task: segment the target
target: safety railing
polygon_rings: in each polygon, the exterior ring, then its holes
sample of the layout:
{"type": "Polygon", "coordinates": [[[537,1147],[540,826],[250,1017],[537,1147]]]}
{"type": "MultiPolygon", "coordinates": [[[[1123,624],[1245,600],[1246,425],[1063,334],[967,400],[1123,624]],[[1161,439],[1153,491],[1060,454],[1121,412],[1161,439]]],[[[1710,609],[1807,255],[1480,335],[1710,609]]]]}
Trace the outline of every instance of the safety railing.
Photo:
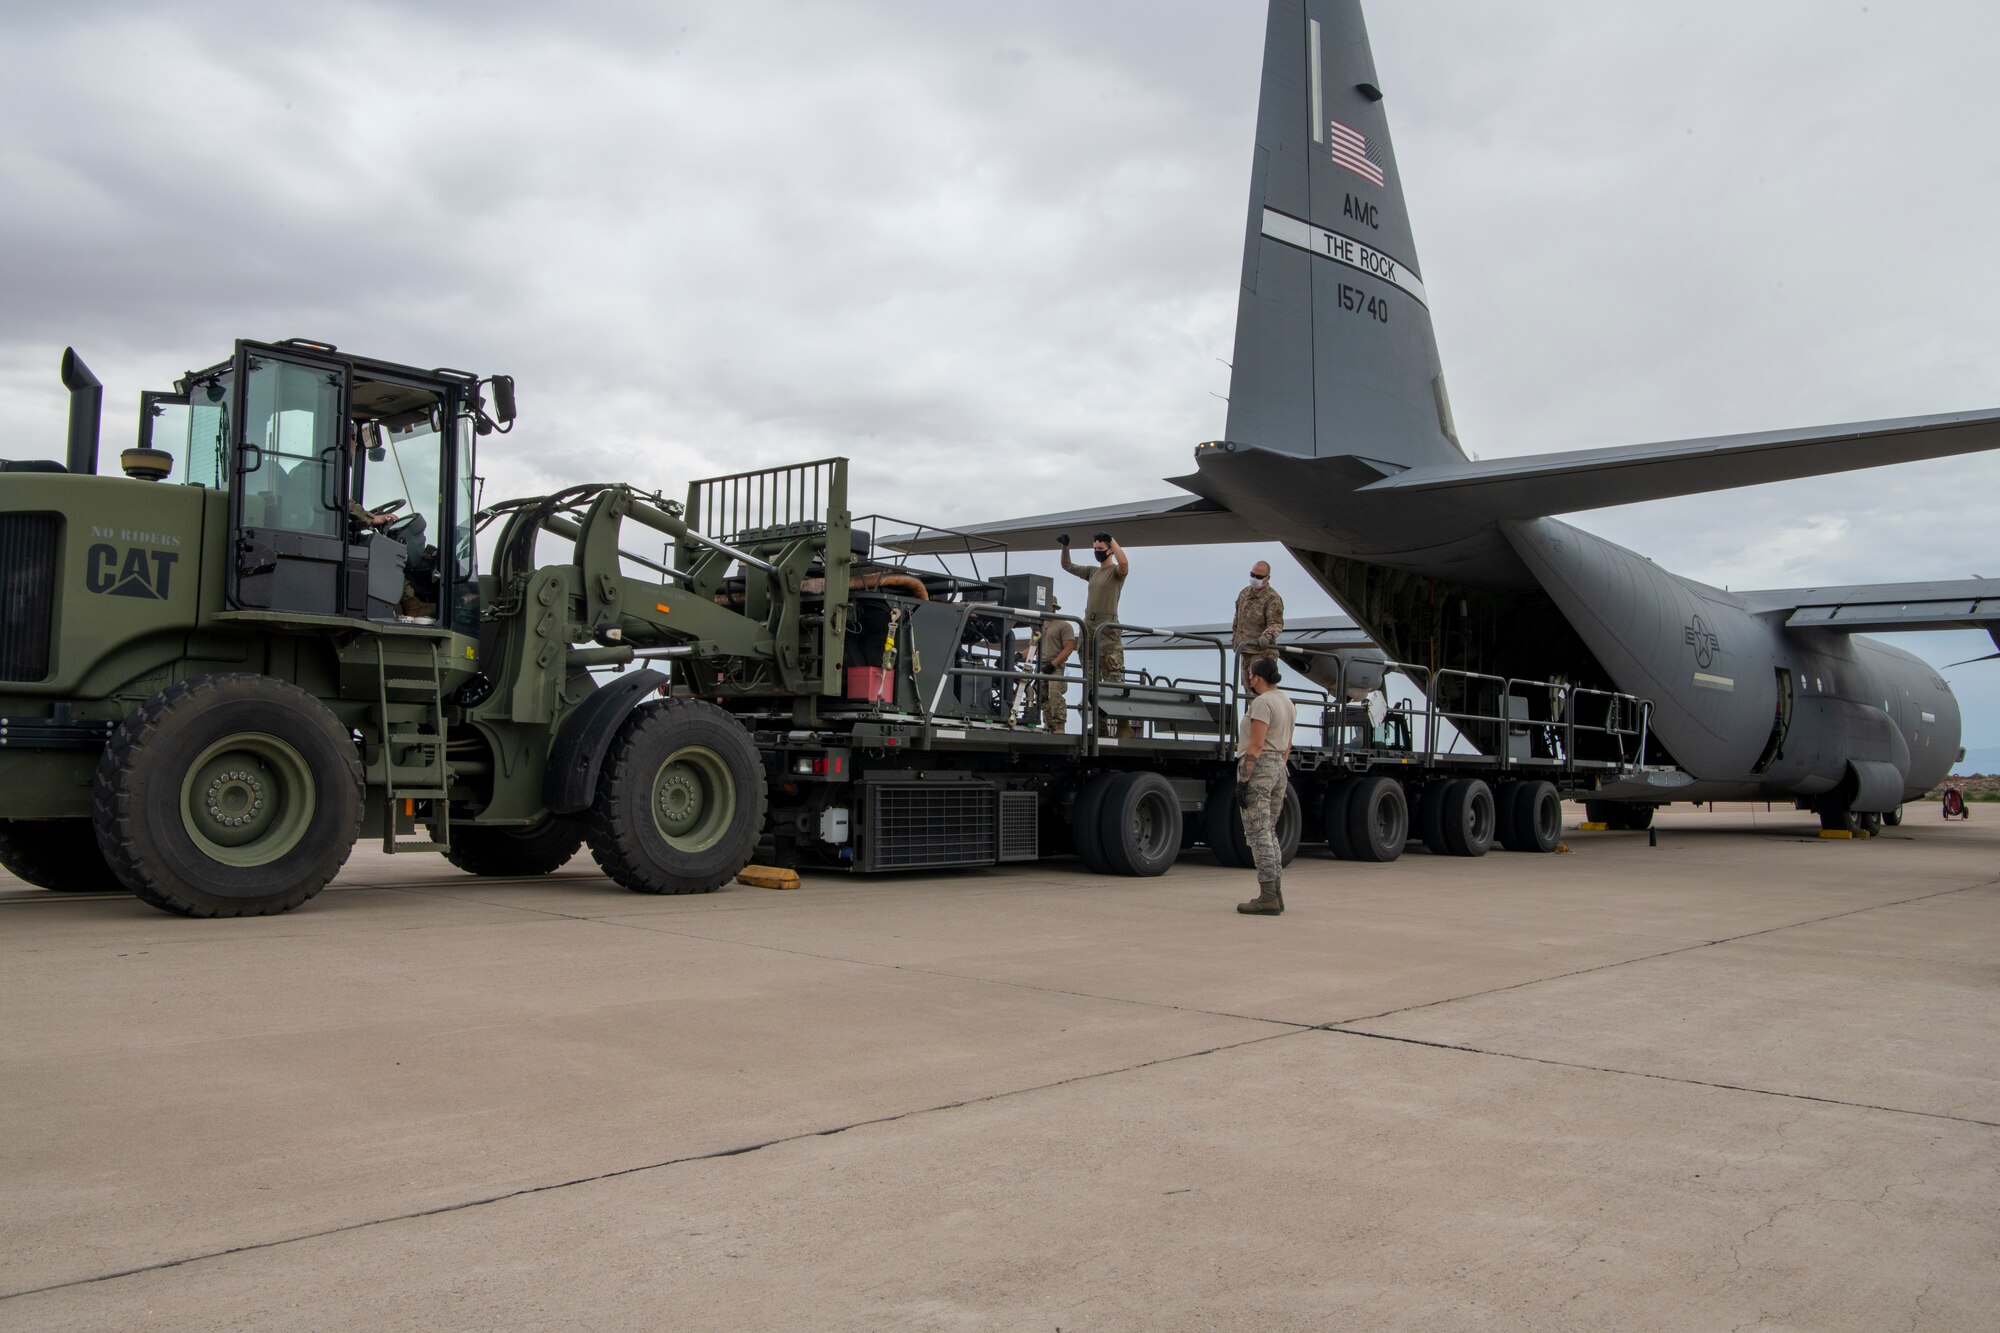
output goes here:
{"type": "Polygon", "coordinates": [[[828,512],[845,512],[846,459],[831,458],[704,479],[690,483],[685,513],[689,526],[735,544],[773,537],[788,537],[826,525],[828,512]]]}
{"type": "MultiPolygon", "coordinates": [[[[1630,694],[1576,687],[1559,680],[1506,677],[1452,668],[1441,669],[1393,660],[1365,665],[1371,679],[1385,668],[1406,678],[1419,695],[1420,709],[1407,700],[1388,707],[1385,712],[1399,715],[1408,729],[1411,756],[1433,765],[1440,759],[1478,759],[1504,771],[1582,763],[1578,738],[1603,737],[1601,762],[1615,765],[1620,771],[1645,769],[1652,703],[1630,694]],[[1495,708],[1446,704],[1446,695],[1463,701],[1479,698],[1482,683],[1495,708]],[[1547,711],[1538,716],[1532,702],[1517,712],[1510,704],[1513,699],[1528,701],[1537,693],[1548,700],[1547,711]],[[1585,701],[1601,701],[1602,721],[1583,719],[1585,701]],[[1484,732],[1490,741],[1490,754],[1477,748],[1471,736],[1484,732]],[[1513,741],[1527,737],[1530,754],[1516,754],[1513,741]]],[[[1378,748],[1373,736],[1359,745],[1353,739],[1364,718],[1348,700],[1346,685],[1350,664],[1342,661],[1338,675],[1340,685],[1322,729],[1334,759],[1343,761],[1352,750],[1378,748]]],[[[1367,732],[1378,724],[1368,719],[1367,732]]]]}
{"type": "Polygon", "coordinates": [[[856,516],[851,525],[854,532],[866,535],[872,551],[879,543],[879,530],[886,527],[890,532],[916,540],[955,539],[958,545],[957,549],[932,551],[927,554],[944,574],[953,578],[962,577],[950,566],[948,557],[962,555],[968,559],[971,582],[988,582],[979,567],[979,554],[998,555],[1000,559],[999,578],[1009,573],[1011,549],[1004,541],[880,513],[856,516]]]}

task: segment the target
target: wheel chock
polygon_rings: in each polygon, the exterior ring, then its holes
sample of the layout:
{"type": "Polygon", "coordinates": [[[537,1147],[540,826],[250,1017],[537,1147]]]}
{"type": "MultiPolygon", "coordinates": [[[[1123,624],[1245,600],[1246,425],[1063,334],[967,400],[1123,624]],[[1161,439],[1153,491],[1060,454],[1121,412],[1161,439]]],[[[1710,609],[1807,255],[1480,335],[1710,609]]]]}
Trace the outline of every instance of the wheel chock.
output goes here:
{"type": "Polygon", "coordinates": [[[1600,821],[1584,821],[1577,826],[1580,831],[1607,831],[1609,827],[1608,823],[1600,821]]]}
{"type": "Polygon", "coordinates": [[[744,868],[736,878],[736,882],[745,886],[778,890],[798,889],[801,885],[800,875],[793,869],[752,865],[744,868]]]}
{"type": "Polygon", "coordinates": [[[1837,830],[1821,829],[1818,834],[1819,838],[1833,840],[1853,840],[1856,836],[1855,832],[1847,830],[1837,830]]]}

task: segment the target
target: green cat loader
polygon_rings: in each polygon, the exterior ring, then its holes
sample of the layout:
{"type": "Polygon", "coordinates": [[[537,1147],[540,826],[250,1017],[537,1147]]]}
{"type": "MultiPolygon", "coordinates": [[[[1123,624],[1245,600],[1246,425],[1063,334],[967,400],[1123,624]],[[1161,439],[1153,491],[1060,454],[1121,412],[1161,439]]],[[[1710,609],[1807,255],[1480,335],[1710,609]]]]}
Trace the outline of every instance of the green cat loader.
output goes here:
{"type": "Polygon", "coordinates": [[[62,360],[72,408],[66,459],[0,463],[0,865],[31,883],[71,892],[122,888],[171,913],[228,917],[287,911],[317,894],[365,835],[390,852],[435,852],[477,875],[539,875],[563,864],[585,843],[610,877],[641,893],[708,892],[736,875],[764,830],[766,772],[748,733],[716,700],[769,695],[803,708],[838,689],[852,548],[840,460],[693,484],[683,502],[615,483],[479,508],[478,442],[514,424],[512,379],[387,363],[295,339],[236,345],[232,358],[142,397],[137,439],[114,476],[96,471],[101,386],[71,351],[62,360]],[[704,536],[690,516],[733,503],[731,543],[704,536]],[[491,571],[479,570],[479,531],[490,524],[491,571]],[[746,502],[774,521],[745,523],[746,502]]]}

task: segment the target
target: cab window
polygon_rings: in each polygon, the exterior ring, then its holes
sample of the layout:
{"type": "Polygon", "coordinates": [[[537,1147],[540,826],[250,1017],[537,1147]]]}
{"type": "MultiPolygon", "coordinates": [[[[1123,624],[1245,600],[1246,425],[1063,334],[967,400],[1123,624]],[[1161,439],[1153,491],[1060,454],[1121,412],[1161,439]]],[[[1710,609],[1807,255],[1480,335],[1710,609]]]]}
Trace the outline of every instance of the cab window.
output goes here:
{"type": "Polygon", "coordinates": [[[342,455],[341,380],[336,373],[282,361],[252,359],[245,400],[243,438],[260,455],[242,473],[244,523],[246,527],[274,528],[329,537],[341,536],[341,517],[338,507],[338,464],[342,455]]]}

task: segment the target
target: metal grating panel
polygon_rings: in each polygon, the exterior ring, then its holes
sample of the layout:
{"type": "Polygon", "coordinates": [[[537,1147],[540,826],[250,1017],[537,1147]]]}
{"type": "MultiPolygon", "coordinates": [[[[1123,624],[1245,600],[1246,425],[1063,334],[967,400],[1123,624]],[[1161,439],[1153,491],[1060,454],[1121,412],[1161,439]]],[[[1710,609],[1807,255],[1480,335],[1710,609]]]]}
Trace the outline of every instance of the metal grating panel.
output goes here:
{"type": "Polygon", "coordinates": [[[53,613],[56,555],[60,529],[60,516],[47,513],[0,514],[0,681],[41,681],[48,676],[53,613]]]}
{"type": "Polygon", "coordinates": [[[995,862],[996,803],[994,790],[981,782],[883,784],[869,789],[864,870],[877,871],[991,865],[995,862]]]}
{"type": "Polygon", "coordinates": [[[999,797],[998,859],[1001,862],[1038,860],[1039,799],[1035,792],[1002,792],[999,797]]]}

